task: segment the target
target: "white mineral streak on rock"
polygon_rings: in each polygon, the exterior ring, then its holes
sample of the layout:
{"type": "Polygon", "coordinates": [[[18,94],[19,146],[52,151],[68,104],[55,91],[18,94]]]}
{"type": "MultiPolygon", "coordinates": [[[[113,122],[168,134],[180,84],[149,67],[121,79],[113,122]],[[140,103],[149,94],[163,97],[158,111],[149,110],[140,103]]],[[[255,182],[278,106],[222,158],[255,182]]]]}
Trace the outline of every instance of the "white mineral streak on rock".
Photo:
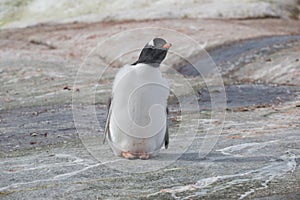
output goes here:
{"type": "MultiPolygon", "coordinates": [[[[249,190],[244,193],[240,195],[239,199],[243,199],[249,195],[259,190],[264,189],[268,187],[268,183],[275,178],[279,178],[288,173],[292,173],[295,169],[297,164],[296,161],[296,155],[292,153],[288,152],[274,160],[270,160],[270,162],[263,167],[243,172],[236,174],[215,176],[201,179],[196,182],[196,183],[188,185],[178,186],[170,188],[163,189],[158,193],[170,193],[174,199],[189,199],[195,197],[200,197],[205,195],[211,192],[216,192],[228,188],[232,188],[241,184],[253,183],[255,181],[261,182],[259,186],[255,188],[255,186],[251,185],[249,190]],[[188,191],[195,191],[193,195],[190,195],[183,198],[175,196],[179,193],[186,192],[188,191]]],[[[240,153],[245,153],[246,155],[250,152],[255,152],[260,149],[270,144],[278,142],[277,140],[268,142],[260,143],[247,143],[236,145],[231,146],[218,150],[224,155],[237,157],[244,156],[240,153]]],[[[157,194],[157,193],[150,195],[151,196],[157,194]]]]}
{"type": "Polygon", "coordinates": [[[47,163],[39,162],[39,160],[46,155],[33,156],[29,158],[31,162],[28,164],[21,164],[25,161],[21,159],[16,161],[15,160],[15,164],[8,164],[9,169],[6,168],[6,163],[11,163],[8,161],[2,163],[2,166],[0,166],[1,172],[10,175],[14,174],[14,176],[25,177],[30,173],[43,174],[42,176],[35,176],[36,180],[20,182],[13,183],[6,186],[0,187],[0,192],[3,191],[10,190],[18,188],[22,188],[31,187],[38,183],[44,183],[56,181],[66,179],[79,174],[88,170],[99,166],[117,162],[121,160],[119,157],[114,160],[106,162],[96,162],[92,160],[86,159],[81,158],[70,154],[64,154],[60,153],[48,159],[47,163]],[[76,167],[76,170],[65,171],[55,176],[47,176],[55,171],[61,171],[58,169],[66,169],[72,167],[76,167]]]}

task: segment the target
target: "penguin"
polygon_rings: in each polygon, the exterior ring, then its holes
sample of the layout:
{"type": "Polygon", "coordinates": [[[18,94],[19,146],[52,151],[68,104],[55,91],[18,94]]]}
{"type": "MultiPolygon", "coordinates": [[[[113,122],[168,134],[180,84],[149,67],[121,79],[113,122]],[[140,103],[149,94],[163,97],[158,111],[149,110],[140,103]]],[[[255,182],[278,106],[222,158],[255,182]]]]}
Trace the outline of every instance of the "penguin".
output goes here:
{"type": "Polygon", "coordinates": [[[148,159],[157,155],[159,151],[163,146],[167,149],[169,142],[169,136],[167,122],[168,109],[167,106],[167,101],[170,92],[168,82],[162,75],[160,69],[160,65],[165,58],[171,45],[161,38],[154,38],[144,46],[137,61],[130,65],[123,66],[116,75],[113,83],[112,94],[107,103],[108,114],[104,132],[104,143],[106,138],[114,154],[127,159],[148,159]]]}

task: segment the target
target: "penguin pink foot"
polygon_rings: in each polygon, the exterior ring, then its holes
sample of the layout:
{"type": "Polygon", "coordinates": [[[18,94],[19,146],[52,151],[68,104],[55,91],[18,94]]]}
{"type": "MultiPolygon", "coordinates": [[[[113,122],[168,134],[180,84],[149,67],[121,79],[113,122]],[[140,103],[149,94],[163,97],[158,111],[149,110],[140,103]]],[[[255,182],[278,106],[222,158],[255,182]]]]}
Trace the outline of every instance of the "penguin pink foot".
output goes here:
{"type": "Polygon", "coordinates": [[[137,157],[135,155],[129,152],[123,152],[122,151],[121,156],[127,159],[134,159],[137,157]]]}
{"type": "Polygon", "coordinates": [[[143,153],[139,155],[139,159],[146,160],[148,160],[150,158],[150,154],[144,153],[143,153]]]}

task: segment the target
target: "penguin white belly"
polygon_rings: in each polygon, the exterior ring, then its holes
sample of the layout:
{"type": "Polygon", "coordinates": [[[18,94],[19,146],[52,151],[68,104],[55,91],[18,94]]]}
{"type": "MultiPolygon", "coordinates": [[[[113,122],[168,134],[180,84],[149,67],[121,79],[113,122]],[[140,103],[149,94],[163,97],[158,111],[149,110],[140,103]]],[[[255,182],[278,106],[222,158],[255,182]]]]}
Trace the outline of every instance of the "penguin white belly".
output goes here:
{"type": "Polygon", "coordinates": [[[113,87],[113,97],[111,107],[111,115],[109,124],[110,130],[110,134],[108,138],[111,147],[116,155],[121,155],[122,152],[130,152],[134,154],[139,154],[146,153],[153,156],[157,154],[159,150],[163,146],[166,132],[167,120],[166,108],[167,106],[167,99],[169,95],[169,87],[167,81],[163,78],[159,69],[145,64],[138,64],[134,66],[125,66],[116,76],[113,87]]]}

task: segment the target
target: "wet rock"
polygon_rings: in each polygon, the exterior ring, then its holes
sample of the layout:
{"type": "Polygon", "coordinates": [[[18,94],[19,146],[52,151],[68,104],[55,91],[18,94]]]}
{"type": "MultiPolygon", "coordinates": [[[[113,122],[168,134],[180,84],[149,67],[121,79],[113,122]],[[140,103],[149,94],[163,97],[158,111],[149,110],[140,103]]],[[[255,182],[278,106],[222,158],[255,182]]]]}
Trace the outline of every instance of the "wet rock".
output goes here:
{"type": "MultiPolygon", "coordinates": [[[[300,91],[299,87],[287,86],[258,85],[231,85],[229,86],[225,86],[226,95],[227,101],[227,108],[231,110],[247,111],[252,109],[264,107],[269,107],[283,103],[287,101],[295,101],[300,91]]],[[[205,88],[200,90],[200,94],[199,105],[201,109],[211,109],[210,101],[211,97],[209,91],[205,88]]]]}
{"type": "MultiPolygon", "coordinates": [[[[296,57],[299,52],[300,39],[300,35],[294,35],[292,36],[275,36],[245,40],[239,42],[218,47],[208,51],[209,55],[215,64],[220,70],[223,76],[233,78],[238,80],[247,79],[244,77],[251,77],[250,79],[255,77],[253,73],[258,72],[257,74],[261,74],[264,70],[267,76],[269,71],[272,71],[271,77],[275,76],[279,77],[286,74],[287,71],[292,70],[296,71],[297,65],[293,65],[292,58],[296,57]],[[281,65],[284,70],[280,69],[271,69],[277,67],[281,65]],[[265,65],[262,61],[263,58],[269,64],[265,65]],[[283,52],[296,52],[293,55],[283,52]],[[272,55],[270,59],[264,57],[272,55]],[[283,67],[282,60],[285,60],[284,66],[283,67]],[[250,70],[249,66],[253,67],[250,70]],[[262,66],[265,69],[261,69],[262,66]]],[[[181,65],[174,67],[182,74],[192,76],[198,76],[199,72],[196,70],[197,64],[201,68],[205,67],[206,61],[205,62],[206,57],[200,57],[196,63],[195,61],[195,66],[191,65],[181,65]]],[[[269,77],[264,77],[259,80],[271,82],[269,77]]],[[[295,76],[291,79],[297,79],[295,76]]]]}

